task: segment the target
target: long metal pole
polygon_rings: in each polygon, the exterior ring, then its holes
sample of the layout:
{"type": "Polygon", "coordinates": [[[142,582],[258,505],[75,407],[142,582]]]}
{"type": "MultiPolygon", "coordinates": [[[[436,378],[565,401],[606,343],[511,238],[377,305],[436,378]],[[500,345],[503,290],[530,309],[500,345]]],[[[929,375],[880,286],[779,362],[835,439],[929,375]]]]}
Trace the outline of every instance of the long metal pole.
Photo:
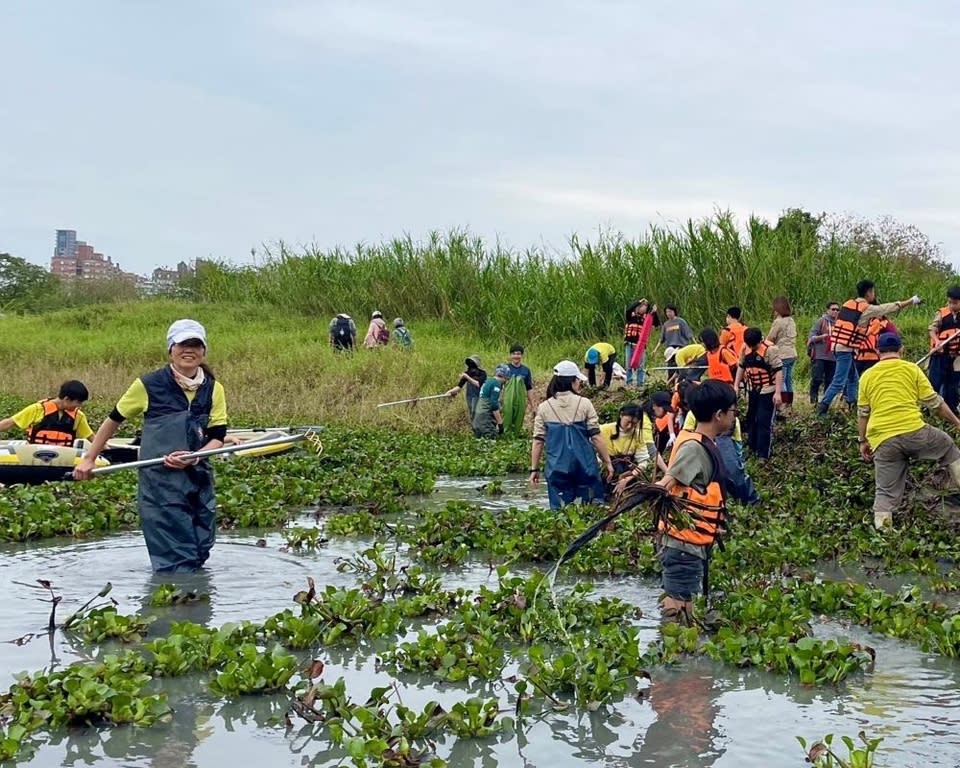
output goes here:
{"type": "Polygon", "coordinates": [[[388,406],[418,402],[420,401],[436,399],[448,397],[446,393],[435,395],[411,398],[378,404],[377,407],[380,408],[388,406]]]}
{"type": "Polygon", "coordinates": [[[937,351],[943,347],[956,337],[960,332],[959,330],[952,334],[952,335],[941,341],[925,355],[918,360],[915,364],[920,365],[930,357],[937,351]]]}
{"type": "MultiPolygon", "coordinates": [[[[180,455],[183,460],[198,459],[250,450],[255,450],[259,448],[292,443],[307,439],[308,434],[300,434],[244,443],[180,455]]],[[[94,468],[90,473],[94,475],[103,475],[122,470],[131,469],[136,469],[160,465],[164,463],[164,457],[159,457],[152,459],[140,460],[94,468]]]]}

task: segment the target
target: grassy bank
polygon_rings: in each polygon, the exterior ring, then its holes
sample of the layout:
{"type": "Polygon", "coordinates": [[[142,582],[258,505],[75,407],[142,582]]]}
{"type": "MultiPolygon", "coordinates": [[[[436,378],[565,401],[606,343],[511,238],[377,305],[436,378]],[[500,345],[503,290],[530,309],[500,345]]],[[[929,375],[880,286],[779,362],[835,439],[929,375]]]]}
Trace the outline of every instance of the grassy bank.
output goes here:
{"type": "MultiPolygon", "coordinates": [[[[464,334],[450,324],[436,321],[414,324],[415,345],[411,351],[391,347],[371,351],[362,349],[351,355],[335,355],[327,344],[327,318],[306,319],[297,311],[228,304],[205,305],[163,301],[105,304],[95,311],[74,309],[34,316],[1,318],[0,364],[4,372],[3,391],[29,401],[53,393],[65,378],[79,378],[89,384],[94,402],[108,408],[135,377],[164,363],[165,332],[172,319],[194,317],[206,325],[210,340],[209,362],[228,390],[232,421],[238,424],[337,422],[355,424],[387,424],[407,429],[446,431],[467,428],[463,395],[455,401],[429,401],[416,405],[377,409],[380,402],[441,393],[456,383],[466,355],[479,353],[488,371],[507,357],[507,347],[500,342],[464,334]]],[[[527,359],[542,393],[553,365],[562,358],[580,359],[592,339],[579,338],[573,330],[567,341],[535,341],[529,344],[527,359]]],[[[907,338],[907,356],[914,360],[926,351],[925,330],[932,309],[907,310],[896,320],[907,338]]],[[[805,355],[800,358],[797,390],[803,392],[808,367],[805,355]]],[[[813,317],[797,317],[801,339],[813,322],[813,317]]],[[[619,334],[608,338],[622,351],[619,334]]],[[[661,358],[647,365],[663,365],[661,358]]]]}

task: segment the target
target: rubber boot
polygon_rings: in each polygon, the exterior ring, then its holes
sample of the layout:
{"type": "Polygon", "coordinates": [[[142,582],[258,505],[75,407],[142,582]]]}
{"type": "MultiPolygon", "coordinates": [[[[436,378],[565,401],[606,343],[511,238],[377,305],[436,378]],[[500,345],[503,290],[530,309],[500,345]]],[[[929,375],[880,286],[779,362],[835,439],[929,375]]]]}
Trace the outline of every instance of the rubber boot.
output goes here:
{"type": "Polygon", "coordinates": [[[888,530],[892,529],[893,521],[892,512],[888,511],[874,511],[874,524],[876,529],[881,531],[885,529],[888,530]]]}
{"type": "Polygon", "coordinates": [[[821,401],[817,406],[816,410],[816,414],[818,418],[823,418],[827,417],[829,409],[829,404],[825,402],[821,401]]]}
{"type": "Polygon", "coordinates": [[[960,490],[960,459],[948,465],[947,467],[951,478],[955,486],[960,490]]]}

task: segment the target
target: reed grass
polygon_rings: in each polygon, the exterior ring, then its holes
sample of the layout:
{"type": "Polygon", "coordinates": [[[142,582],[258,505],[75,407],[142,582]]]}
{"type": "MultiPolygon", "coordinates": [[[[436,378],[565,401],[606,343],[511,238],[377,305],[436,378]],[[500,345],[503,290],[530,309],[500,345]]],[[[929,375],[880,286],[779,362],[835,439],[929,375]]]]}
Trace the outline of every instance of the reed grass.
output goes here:
{"type": "Polygon", "coordinates": [[[752,217],[743,232],[731,215],[724,213],[674,229],[655,227],[634,241],[615,234],[601,235],[594,243],[572,237],[568,253],[550,254],[538,248],[516,253],[461,231],[431,234],[423,243],[407,237],[380,244],[325,252],[311,247],[295,253],[282,242],[256,266],[206,264],[190,287],[198,300],[219,303],[259,304],[323,319],[346,310],[362,324],[374,309],[410,320],[439,320],[460,331],[503,343],[569,339],[617,341],[626,304],[644,295],[662,306],[673,303],[694,328],[722,324],[727,306],[742,306],[748,323],[767,322],[773,297],[787,294],[799,314],[817,315],[826,301],[850,298],[859,279],[876,280],[881,300],[920,294],[931,303],[942,302],[945,288],[956,277],[948,266],[925,254],[841,228],[828,229],[795,210],[775,227],[752,217]]]}

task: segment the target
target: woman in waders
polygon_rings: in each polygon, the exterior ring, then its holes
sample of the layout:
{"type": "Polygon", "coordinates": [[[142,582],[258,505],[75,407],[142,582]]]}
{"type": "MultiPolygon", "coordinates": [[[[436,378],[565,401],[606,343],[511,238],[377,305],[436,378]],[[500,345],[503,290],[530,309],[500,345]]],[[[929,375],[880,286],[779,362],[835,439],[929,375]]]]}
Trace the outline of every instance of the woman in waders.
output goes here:
{"type": "Polygon", "coordinates": [[[614,469],[606,443],[600,433],[598,417],[592,402],[578,394],[587,377],[582,374],[576,363],[564,359],[553,368],[554,375],[548,387],[546,400],[538,407],[535,418],[531,455],[530,482],[537,485],[540,476],[539,463],[546,447],[546,465],[545,469],[550,507],[555,510],[579,498],[585,503],[599,503],[603,501],[604,488],[596,458],[600,456],[608,477],[613,477],[614,469]]]}
{"type": "Polygon", "coordinates": [[[89,479],[97,457],[123,421],[143,414],[143,429],[140,450],[140,459],[164,458],[163,465],[139,469],[138,506],[143,532],[154,572],[189,572],[202,568],[214,543],[215,527],[215,501],[212,471],[208,460],[184,459],[183,454],[222,446],[228,425],[224,391],[205,364],[206,334],[202,324],[192,320],[178,320],[169,327],[166,341],[170,364],[134,381],[97,432],[91,447],[73,473],[78,480],[89,479]]]}

